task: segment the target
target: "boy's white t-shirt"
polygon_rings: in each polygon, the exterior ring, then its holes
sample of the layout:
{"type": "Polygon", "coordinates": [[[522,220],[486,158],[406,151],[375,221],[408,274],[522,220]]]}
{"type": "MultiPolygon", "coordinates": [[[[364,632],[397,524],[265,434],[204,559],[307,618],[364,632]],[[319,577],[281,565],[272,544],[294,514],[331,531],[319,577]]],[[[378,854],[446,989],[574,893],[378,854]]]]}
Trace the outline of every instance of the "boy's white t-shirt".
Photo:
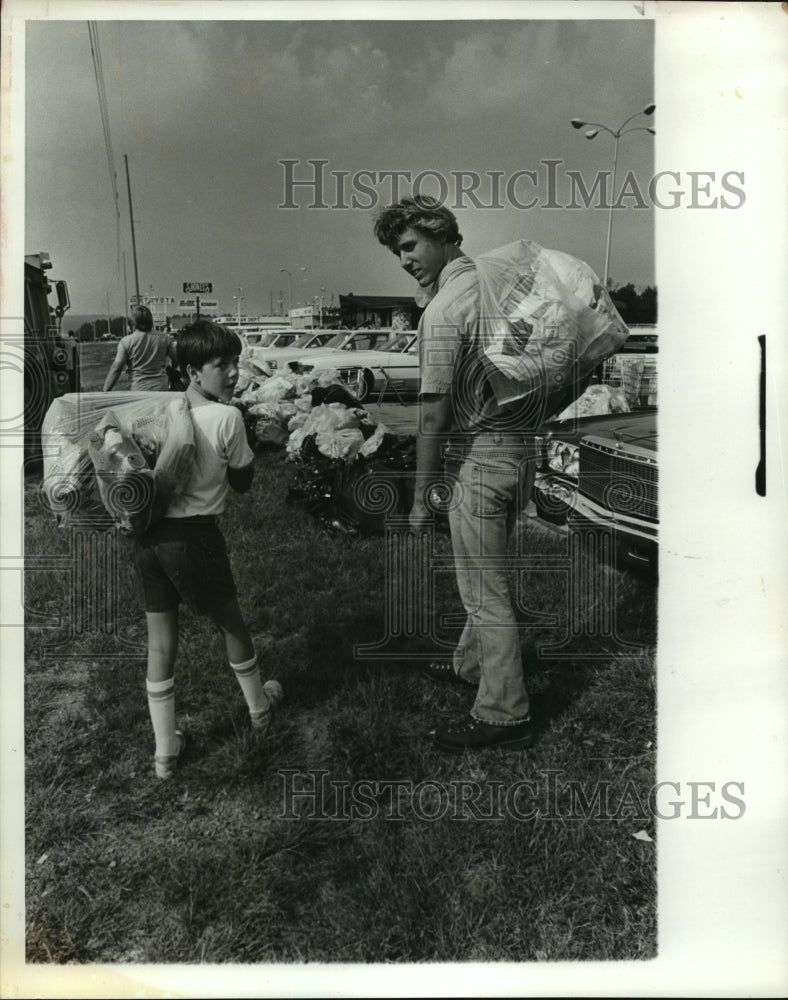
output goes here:
{"type": "Polygon", "coordinates": [[[242,414],[236,406],[208,400],[189,393],[190,411],[193,424],[196,449],[193,470],[181,494],[172,502],[165,516],[171,519],[199,515],[216,515],[223,512],[229,487],[227,470],[244,468],[253,462],[254,454],[248,444],[242,414]]]}

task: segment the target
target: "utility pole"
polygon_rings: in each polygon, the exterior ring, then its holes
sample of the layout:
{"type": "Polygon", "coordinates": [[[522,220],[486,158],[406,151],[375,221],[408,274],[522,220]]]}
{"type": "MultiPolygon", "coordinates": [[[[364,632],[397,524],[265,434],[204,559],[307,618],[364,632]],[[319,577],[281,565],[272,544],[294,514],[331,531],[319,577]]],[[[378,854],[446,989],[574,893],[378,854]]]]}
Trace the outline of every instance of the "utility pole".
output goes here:
{"type": "Polygon", "coordinates": [[[124,308],[123,313],[124,319],[123,328],[124,336],[128,331],[128,322],[129,308],[127,286],[126,263],[126,256],[124,250],[123,255],[123,266],[124,288],[124,308]]]}
{"type": "Polygon", "coordinates": [[[138,272],[136,246],[132,204],[128,160],[128,156],[124,153],[125,168],[126,172],[128,196],[132,242],[135,284],[136,304],[140,305],[140,298],[138,272]]]}

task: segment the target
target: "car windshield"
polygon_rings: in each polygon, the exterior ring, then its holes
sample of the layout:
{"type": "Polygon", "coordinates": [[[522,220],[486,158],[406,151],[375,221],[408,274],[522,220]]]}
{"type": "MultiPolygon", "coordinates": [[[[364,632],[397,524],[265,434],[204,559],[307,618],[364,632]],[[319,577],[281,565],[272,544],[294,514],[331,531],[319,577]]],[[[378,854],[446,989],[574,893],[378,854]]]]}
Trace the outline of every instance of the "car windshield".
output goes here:
{"type": "Polygon", "coordinates": [[[281,340],[277,342],[277,346],[291,346],[295,348],[302,348],[308,346],[312,338],[310,334],[303,334],[299,335],[295,335],[292,341],[281,340]]]}
{"type": "Polygon", "coordinates": [[[257,340],[257,346],[264,347],[268,347],[273,346],[278,335],[275,333],[268,332],[270,333],[261,334],[258,342],[257,340]]]}
{"type": "Polygon", "coordinates": [[[324,346],[331,348],[341,348],[343,345],[352,334],[344,331],[333,336],[324,346]]]}
{"type": "Polygon", "coordinates": [[[275,334],[275,337],[270,346],[283,347],[288,347],[295,346],[298,339],[304,335],[286,332],[275,334]]]}
{"type": "Polygon", "coordinates": [[[393,337],[377,349],[388,352],[401,353],[406,352],[410,353],[415,347],[415,340],[413,331],[394,335],[393,337]]]}
{"type": "Polygon", "coordinates": [[[310,335],[303,346],[307,348],[326,346],[331,346],[331,340],[336,339],[331,333],[323,333],[319,334],[310,335]]]}

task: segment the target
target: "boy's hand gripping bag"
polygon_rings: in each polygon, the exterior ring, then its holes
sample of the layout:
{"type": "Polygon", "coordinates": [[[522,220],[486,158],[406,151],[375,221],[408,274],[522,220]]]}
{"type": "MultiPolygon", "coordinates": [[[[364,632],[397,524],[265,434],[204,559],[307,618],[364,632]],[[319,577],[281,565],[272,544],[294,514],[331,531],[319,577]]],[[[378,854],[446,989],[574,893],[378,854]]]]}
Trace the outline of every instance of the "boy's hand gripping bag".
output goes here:
{"type": "Polygon", "coordinates": [[[608,293],[590,267],[578,259],[558,251],[546,249],[531,241],[521,240],[475,258],[480,290],[479,354],[491,393],[488,403],[489,415],[506,416],[514,429],[534,429],[563,410],[583,393],[595,369],[622,346],[629,333],[608,293]]]}

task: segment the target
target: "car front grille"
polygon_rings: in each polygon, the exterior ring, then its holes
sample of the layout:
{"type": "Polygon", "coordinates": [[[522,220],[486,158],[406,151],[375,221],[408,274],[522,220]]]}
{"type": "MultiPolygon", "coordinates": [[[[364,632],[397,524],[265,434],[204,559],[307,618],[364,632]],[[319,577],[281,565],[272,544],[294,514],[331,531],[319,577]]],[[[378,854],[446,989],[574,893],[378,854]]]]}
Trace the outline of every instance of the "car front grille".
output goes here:
{"type": "Polygon", "coordinates": [[[658,471],[655,456],[642,449],[628,451],[626,445],[619,447],[598,442],[591,439],[584,439],[580,445],[580,463],[579,492],[615,514],[638,517],[654,522],[658,521],[658,471]]]}

